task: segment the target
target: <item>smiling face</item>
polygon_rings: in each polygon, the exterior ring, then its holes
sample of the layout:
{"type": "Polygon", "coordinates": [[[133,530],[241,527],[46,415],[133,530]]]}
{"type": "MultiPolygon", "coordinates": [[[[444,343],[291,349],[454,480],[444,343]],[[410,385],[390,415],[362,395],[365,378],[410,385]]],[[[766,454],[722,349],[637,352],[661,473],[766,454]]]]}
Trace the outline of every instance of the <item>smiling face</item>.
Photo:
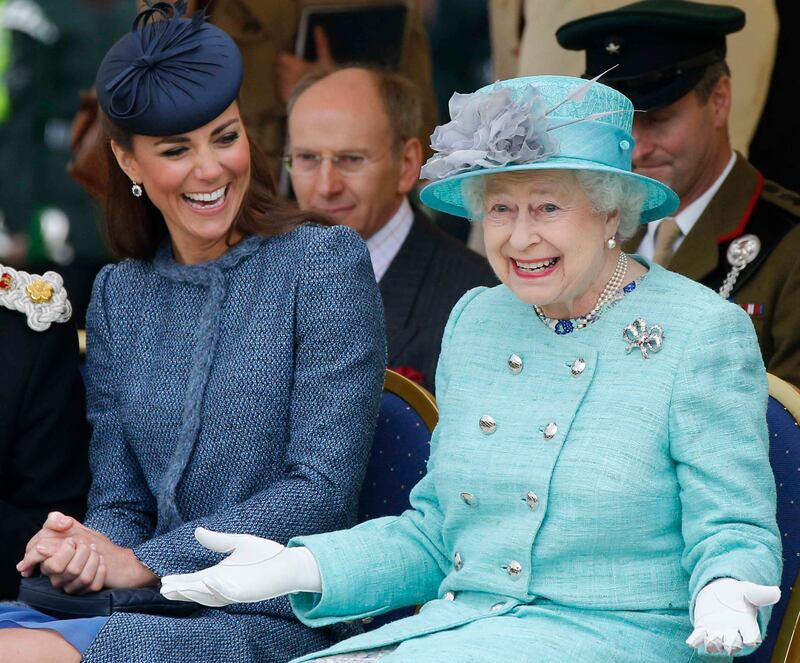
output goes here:
{"type": "Polygon", "coordinates": [[[398,148],[395,135],[372,73],[363,69],[349,68],[334,73],[315,83],[297,97],[288,119],[290,150],[294,165],[291,171],[292,183],[300,209],[325,212],[338,223],[351,227],[365,239],[369,238],[390,220],[418,179],[421,162],[421,146],[418,139],[411,138],[398,148]],[[318,162],[314,168],[305,167],[303,163],[318,162]],[[332,159],[336,159],[342,167],[337,168],[332,159]]]}
{"type": "Polygon", "coordinates": [[[556,318],[570,318],[588,313],[593,307],[614,270],[619,251],[607,249],[606,241],[615,235],[618,225],[618,213],[598,214],[574,174],[568,171],[542,171],[488,175],[482,204],[485,247],[490,264],[500,280],[523,302],[540,306],[546,315],[556,318]]]}
{"type": "Polygon", "coordinates": [[[133,149],[129,152],[113,142],[112,147],[119,164],[131,180],[141,184],[147,196],[162,214],[171,238],[176,259],[185,263],[197,263],[215,259],[226,251],[231,241],[236,242],[240,237],[231,230],[249,186],[250,174],[250,149],[236,102],[205,126],[178,136],[156,137],[137,135],[133,136],[133,149]]]}

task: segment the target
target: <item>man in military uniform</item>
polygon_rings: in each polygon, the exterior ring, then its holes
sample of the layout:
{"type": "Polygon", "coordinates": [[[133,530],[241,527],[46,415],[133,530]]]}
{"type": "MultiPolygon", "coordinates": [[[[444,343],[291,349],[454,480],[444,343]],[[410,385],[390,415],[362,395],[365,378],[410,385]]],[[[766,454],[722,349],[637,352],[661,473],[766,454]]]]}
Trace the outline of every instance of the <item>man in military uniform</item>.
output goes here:
{"type": "Polygon", "coordinates": [[[79,372],[77,333],[70,319],[72,310],[60,276],[52,271],[38,276],[0,265],[0,363],[3,389],[0,398],[0,600],[16,599],[20,576],[15,566],[23,557],[27,542],[39,530],[49,511],[62,511],[79,518],[83,516],[89,483],[88,456],[89,427],[86,421],[83,385],[79,372]]]}
{"type": "Polygon", "coordinates": [[[796,385],[800,385],[800,227],[800,196],[763,177],[745,158],[731,150],[728,126],[733,87],[726,61],[726,35],[743,28],[746,15],[739,9],[678,0],[647,0],[564,24],[557,32],[558,43],[567,48],[586,51],[586,78],[593,77],[613,67],[601,80],[630,97],[636,109],[648,112],[635,115],[633,165],[635,172],[663,181],[675,190],[682,200],[676,215],[648,225],[625,247],[706,285],[742,307],[753,319],[767,370],[796,385]]]}

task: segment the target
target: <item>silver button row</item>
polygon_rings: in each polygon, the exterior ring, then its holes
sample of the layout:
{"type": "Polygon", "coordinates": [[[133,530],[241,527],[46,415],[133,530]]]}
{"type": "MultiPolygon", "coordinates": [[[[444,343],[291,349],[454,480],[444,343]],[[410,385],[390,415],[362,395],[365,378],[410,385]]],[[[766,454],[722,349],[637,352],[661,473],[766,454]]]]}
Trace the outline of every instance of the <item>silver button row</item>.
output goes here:
{"type": "MultiPolygon", "coordinates": [[[[490,415],[482,415],[479,420],[479,429],[486,435],[490,435],[496,432],[497,426],[496,420],[490,415]]],[[[548,441],[554,439],[558,431],[558,427],[556,422],[550,422],[540,428],[540,432],[542,432],[544,439],[548,441]]]]}
{"type": "MultiPolygon", "coordinates": [[[[528,491],[522,499],[528,506],[531,510],[535,510],[539,504],[539,499],[536,493],[532,491],[528,491]]],[[[469,506],[474,507],[478,507],[478,499],[474,494],[467,492],[462,492],[460,495],[463,502],[469,506]]]]}
{"type": "MultiPolygon", "coordinates": [[[[516,353],[512,353],[507,360],[507,364],[508,368],[513,375],[518,375],[522,372],[524,365],[522,357],[516,353]]],[[[577,358],[568,365],[573,376],[578,376],[582,374],[587,366],[586,361],[582,358],[577,358]]]]}
{"type": "MultiPolygon", "coordinates": [[[[508,564],[501,567],[503,569],[507,571],[508,575],[514,578],[519,577],[522,573],[523,570],[521,564],[515,560],[511,560],[508,564]]],[[[463,561],[460,552],[456,552],[454,555],[454,566],[456,571],[463,569],[463,561]]],[[[451,592],[447,592],[444,597],[447,600],[453,600],[455,595],[451,592]],[[447,598],[452,595],[453,598],[447,598]]]]}

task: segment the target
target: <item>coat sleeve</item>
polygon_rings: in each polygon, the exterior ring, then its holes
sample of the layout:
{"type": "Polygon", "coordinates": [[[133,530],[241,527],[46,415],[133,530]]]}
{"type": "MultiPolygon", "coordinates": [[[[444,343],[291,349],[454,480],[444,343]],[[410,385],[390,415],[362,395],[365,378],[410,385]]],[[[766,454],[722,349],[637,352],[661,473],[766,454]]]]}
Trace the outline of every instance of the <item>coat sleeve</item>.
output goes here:
{"type": "Polygon", "coordinates": [[[155,525],[156,505],[140,467],[126,439],[119,415],[119,408],[115,391],[115,351],[106,298],[106,284],[116,267],[107,265],[97,276],[87,314],[87,351],[86,372],[88,417],[93,429],[90,447],[90,466],[93,478],[85,524],[109,537],[116,544],[126,547],[137,545],[152,535],[155,525]]]}
{"type": "Polygon", "coordinates": [[[365,244],[350,228],[338,227],[319,231],[309,243],[302,265],[298,265],[294,359],[294,383],[291,396],[290,429],[283,464],[283,476],[264,490],[238,504],[184,524],[135,547],[133,553],[159,576],[198,570],[219,561],[220,556],[203,548],[193,539],[196,526],[227,532],[248,533],[284,542],[294,535],[330,531],[352,521],[357,508],[357,501],[370,452],[385,369],[385,340],[382,304],[365,244]]]}
{"type": "MultiPolygon", "coordinates": [[[[305,546],[312,552],[319,565],[323,589],[321,594],[301,593],[289,595],[291,603],[297,617],[307,625],[317,627],[341,621],[374,616],[398,607],[422,603],[435,597],[450,564],[442,540],[443,518],[436,491],[438,439],[442,432],[438,425],[431,439],[431,453],[425,477],[413,489],[410,496],[411,508],[399,516],[375,519],[363,523],[352,529],[314,536],[299,537],[292,540],[289,546],[305,546]]],[[[441,401],[446,401],[447,385],[449,373],[448,352],[459,316],[472,298],[486,288],[477,288],[466,293],[454,307],[445,329],[436,378],[437,393],[441,401]]]]}
{"type": "MultiPolygon", "coordinates": [[[[698,592],[712,580],[725,577],[767,585],[779,585],[782,567],[781,544],[776,521],[776,488],[769,461],[766,410],[768,396],[766,375],[752,325],[747,315],[739,307],[727,304],[702,319],[693,332],[673,384],[669,424],[671,453],[676,463],[682,509],[682,529],[685,545],[682,563],[690,578],[691,615],[698,592]]],[[[763,633],[771,608],[762,608],[759,614],[763,633]]]]}
{"type": "Polygon", "coordinates": [[[16,410],[13,420],[16,424],[6,431],[0,422],[0,448],[4,449],[3,466],[0,470],[3,481],[0,503],[0,597],[15,598],[19,577],[14,565],[21,559],[28,541],[41,527],[49,511],[58,510],[79,518],[83,518],[89,482],[87,456],[89,432],[85,417],[85,400],[80,376],[77,336],[74,324],[54,324],[45,332],[34,332],[24,327],[20,340],[4,351],[23,354],[17,362],[12,358],[3,367],[25,372],[21,375],[5,375],[6,388],[19,392],[12,395],[11,401],[16,410]]]}

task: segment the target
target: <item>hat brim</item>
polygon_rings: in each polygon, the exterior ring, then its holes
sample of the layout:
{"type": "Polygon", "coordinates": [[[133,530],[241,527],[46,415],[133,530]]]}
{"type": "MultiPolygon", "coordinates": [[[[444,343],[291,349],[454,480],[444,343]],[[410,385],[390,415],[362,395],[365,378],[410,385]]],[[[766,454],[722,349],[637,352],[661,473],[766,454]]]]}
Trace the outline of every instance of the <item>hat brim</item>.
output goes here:
{"type": "Polygon", "coordinates": [[[666,185],[654,179],[628,171],[576,158],[562,157],[553,157],[542,161],[488,169],[484,168],[469,171],[438,181],[433,182],[424,187],[420,194],[420,200],[430,208],[457,216],[471,219],[471,215],[465,205],[461,187],[463,181],[471,178],[509,172],[517,172],[547,170],[560,170],[606,172],[637,181],[645,185],[647,193],[640,216],[640,222],[645,224],[672,214],[678,207],[680,202],[676,193],[666,185]]]}

